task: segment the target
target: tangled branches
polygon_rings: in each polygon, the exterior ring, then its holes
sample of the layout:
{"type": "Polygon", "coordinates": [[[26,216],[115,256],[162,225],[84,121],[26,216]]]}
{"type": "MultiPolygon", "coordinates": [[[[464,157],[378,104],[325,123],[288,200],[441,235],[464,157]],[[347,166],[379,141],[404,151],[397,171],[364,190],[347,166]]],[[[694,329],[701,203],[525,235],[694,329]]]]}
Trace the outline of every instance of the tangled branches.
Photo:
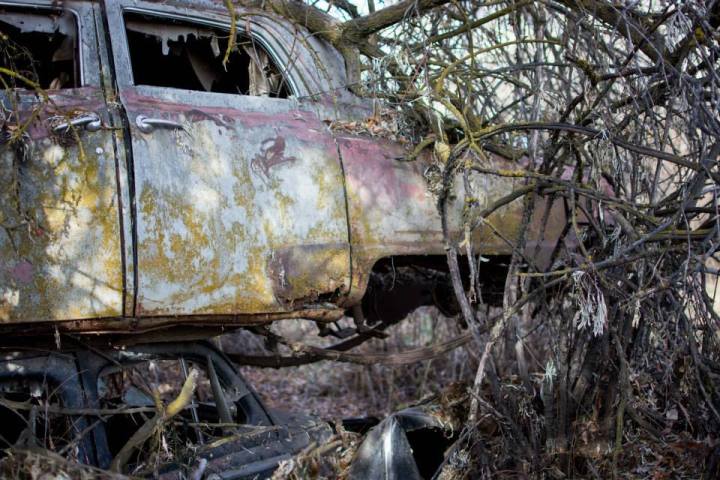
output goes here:
{"type": "MultiPolygon", "coordinates": [[[[476,400],[465,442],[456,449],[476,453],[475,473],[490,473],[502,468],[536,474],[552,469],[560,475],[618,476],[618,468],[640,472],[625,448],[637,438],[696,441],[703,446],[706,476],[718,468],[718,448],[713,433],[720,429],[720,355],[715,294],[718,273],[718,157],[720,153],[720,4],[716,1],[610,3],[602,0],[494,1],[483,2],[458,0],[451,2],[399,2],[403,14],[361,39],[346,33],[363,20],[351,18],[337,30],[364,55],[361,93],[383,100],[397,111],[404,135],[419,145],[408,158],[411,162],[422,148],[434,146],[432,153],[443,175],[437,201],[442,214],[450,196],[465,194],[464,239],[458,243],[445,225],[448,259],[462,316],[473,332],[480,365],[475,387],[476,400]],[[479,287],[460,282],[458,255],[468,252],[469,272],[484,274],[468,232],[488,222],[489,213],[510,202],[524,202],[523,223],[516,238],[508,238],[514,252],[506,285],[503,314],[488,317],[479,287]],[[545,237],[552,205],[562,205],[567,221],[552,257],[545,265],[537,260],[534,245],[545,237]],[[473,181],[480,176],[517,178],[517,189],[494,205],[480,205],[473,181]],[[489,415],[501,419],[502,449],[483,436],[477,419],[489,415]],[[496,170],[487,159],[494,153],[519,161],[518,171],[496,170]],[[464,177],[464,192],[452,191],[456,176],[464,177]]],[[[338,17],[349,11],[336,3],[338,17]]]]}

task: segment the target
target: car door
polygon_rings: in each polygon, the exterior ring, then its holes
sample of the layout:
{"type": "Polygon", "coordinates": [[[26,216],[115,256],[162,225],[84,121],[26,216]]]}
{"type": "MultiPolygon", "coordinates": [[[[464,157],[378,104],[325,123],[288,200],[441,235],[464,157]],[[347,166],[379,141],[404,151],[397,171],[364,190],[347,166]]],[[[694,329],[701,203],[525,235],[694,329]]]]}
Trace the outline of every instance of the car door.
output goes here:
{"type": "Polygon", "coordinates": [[[121,316],[123,312],[123,269],[113,134],[107,126],[108,112],[102,88],[95,30],[97,7],[88,1],[37,1],[0,2],[0,30],[3,34],[0,52],[0,131],[0,322],[34,322],[121,316]]]}
{"type": "Polygon", "coordinates": [[[274,21],[264,16],[252,17],[239,10],[240,24],[237,50],[223,66],[230,22],[222,4],[195,10],[191,1],[167,4],[125,0],[105,3],[113,48],[120,100],[126,112],[133,160],[134,212],[136,231],[136,316],[249,314],[287,311],[342,296],[349,286],[349,244],[342,171],[335,141],[314,113],[300,107],[297,101],[287,97],[303,90],[303,80],[286,68],[290,50],[303,47],[284,45],[274,21]]]}

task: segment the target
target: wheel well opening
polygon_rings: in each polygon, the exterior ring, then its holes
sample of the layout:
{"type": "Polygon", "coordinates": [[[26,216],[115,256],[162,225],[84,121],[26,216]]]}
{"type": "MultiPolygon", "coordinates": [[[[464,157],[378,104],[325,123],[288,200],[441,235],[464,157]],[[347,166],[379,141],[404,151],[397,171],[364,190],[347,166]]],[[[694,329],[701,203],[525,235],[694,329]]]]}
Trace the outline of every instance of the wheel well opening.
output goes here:
{"type": "MultiPolygon", "coordinates": [[[[378,260],[372,268],[367,288],[362,300],[362,309],[366,320],[371,324],[380,321],[391,323],[401,320],[417,308],[428,305],[434,305],[446,316],[451,317],[460,312],[452,285],[446,256],[442,255],[410,255],[388,257],[378,260]]],[[[475,257],[477,268],[475,281],[479,288],[483,302],[493,306],[501,305],[505,281],[511,256],[475,257]]],[[[469,263],[466,256],[459,256],[460,275],[465,289],[469,288],[471,280],[469,263]]]]}

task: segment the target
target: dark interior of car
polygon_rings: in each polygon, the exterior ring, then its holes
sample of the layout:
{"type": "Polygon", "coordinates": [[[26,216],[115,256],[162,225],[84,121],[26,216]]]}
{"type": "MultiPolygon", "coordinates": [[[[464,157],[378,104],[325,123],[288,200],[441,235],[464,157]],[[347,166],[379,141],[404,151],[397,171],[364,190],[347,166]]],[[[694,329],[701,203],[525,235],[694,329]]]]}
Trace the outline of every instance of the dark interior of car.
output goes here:
{"type": "Polygon", "coordinates": [[[132,66],[134,83],[138,85],[146,85],[209,92],[287,98],[290,94],[288,86],[279,70],[260,44],[239,36],[235,47],[225,60],[228,38],[228,33],[218,29],[178,22],[167,19],[160,21],[138,14],[126,14],[126,30],[132,66]]]}
{"type": "MultiPolygon", "coordinates": [[[[38,84],[39,88],[52,90],[64,88],[80,87],[79,63],[77,47],[77,26],[74,16],[67,12],[60,14],[21,12],[3,6],[0,10],[0,31],[6,41],[0,42],[0,66],[19,73],[27,79],[38,84]]],[[[28,83],[21,79],[11,79],[17,88],[29,88],[28,83]]]]}

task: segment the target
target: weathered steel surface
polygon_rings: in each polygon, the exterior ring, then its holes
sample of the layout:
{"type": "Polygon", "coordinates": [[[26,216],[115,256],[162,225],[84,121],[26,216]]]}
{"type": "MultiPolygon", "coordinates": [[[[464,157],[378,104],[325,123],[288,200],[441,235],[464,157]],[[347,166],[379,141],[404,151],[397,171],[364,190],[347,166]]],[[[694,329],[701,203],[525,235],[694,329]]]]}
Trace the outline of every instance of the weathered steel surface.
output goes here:
{"type": "MultiPolygon", "coordinates": [[[[437,197],[431,193],[427,171],[431,165],[429,156],[423,156],[412,162],[396,161],[407,155],[400,145],[374,138],[343,136],[338,141],[346,176],[353,268],[353,285],[349,303],[358,301],[364,292],[370,270],[378,259],[395,255],[444,255],[445,251],[440,215],[437,206],[437,197]]],[[[478,210],[485,208],[520,185],[518,179],[471,175],[472,196],[476,201],[478,210]]],[[[520,225],[522,201],[515,201],[492,214],[487,221],[506,238],[515,239],[520,225]]],[[[452,240],[462,240],[463,230],[462,216],[465,192],[462,177],[458,174],[448,209],[448,222],[452,240]]],[[[511,253],[511,247],[493,232],[493,228],[483,225],[473,232],[473,244],[475,252],[490,255],[511,253]]],[[[494,168],[507,168],[509,163],[493,157],[494,168]]]]}
{"type": "MultiPolygon", "coordinates": [[[[81,127],[67,133],[61,138],[50,133],[49,112],[59,108],[67,117],[56,121],[63,122],[89,111],[103,115],[105,105],[100,90],[88,87],[75,90],[66,90],[50,97],[52,104],[42,111],[39,119],[31,123],[24,140],[0,145],[0,281],[0,322],[29,322],[118,316],[122,315],[122,271],[118,205],[112,137],[107,130],[90,132],[81,127]]],[[[26,120],[37,104],[37,97],[25,92],[17,113],[26,120]]]]}
{"type": "Polygon", "coordinates": [[[317,301],[322,295],[346,290],[349,285],[349,250],[342,175],[334,140],[314,115],[293,109],[291,101],[250,98],[228,99],[222,94],[172,92],[163,88],[139,87],[122,91],[122,99],[131,118],[141,114],[178,123],[185,130],[160,128],[145,134],[135,127],[131,130],[137,200],[137,259],[138,275],[136,316],[265,313],[287,310],[317,301]]]}

